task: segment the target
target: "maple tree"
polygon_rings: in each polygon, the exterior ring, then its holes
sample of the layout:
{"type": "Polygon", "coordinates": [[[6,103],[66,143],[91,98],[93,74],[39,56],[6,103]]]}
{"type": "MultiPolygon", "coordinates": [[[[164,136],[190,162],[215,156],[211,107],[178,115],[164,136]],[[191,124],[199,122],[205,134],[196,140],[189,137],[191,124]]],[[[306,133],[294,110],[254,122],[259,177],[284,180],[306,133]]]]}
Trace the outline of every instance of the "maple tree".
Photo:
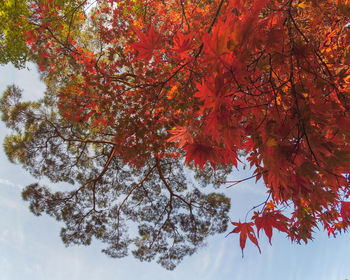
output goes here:
{"type": "Polygon", "coordinates": [[[23,192],[24,199],[30,201],[30,209],[37,215],[44,212],[66,222],[61,234],[65,243],[89,244],[94,236],[110,245],[104,252],[114,257],[124,257],[130,244],[134,246],[133,255],[142,260],[153,260],[157,255],[159,263],[171,270],[185,255],[192,254],[208,235],[227,230],[229,199],[218,193],[204,194],[188,180],[191,169],[201,184],[219,186],[223,182],[233,185],[240,182],[225,179],[244,155],[254,173],[249,179],[263,180],[267,190],[267,200],[252,209],[257,210],[243,222],[232,222],[232,233],[239,233],[242,254],[247,238],[260,249],[258,242],[259,233],[264,232],[271,243],[273,228],[283,232],[294,242],[311,240],[314,229],[322,225],[329,234],[346,231],[350,224],[350,177],[350,89],[349,1],[245,0],[197,0],[161,1],[118,0],[98,1],[92,3],[48,0],[28,2],[22,35],[26,42],[26,51],[39,66],[48,88],[44,98],[38,102],[19,102],[20,90],[14,86],[7,89],[0,103],[4,122],[16,132],[5,139],[5,150],[11,161],[19,162],[36,177],[45,176],[54,182],[67,182],[77,186],[71,192],[54,192],[37,184],[30,185],[23,192]],[[127,220],[137,223],[139,232],[132,239],[126,235],[127,220]]]}

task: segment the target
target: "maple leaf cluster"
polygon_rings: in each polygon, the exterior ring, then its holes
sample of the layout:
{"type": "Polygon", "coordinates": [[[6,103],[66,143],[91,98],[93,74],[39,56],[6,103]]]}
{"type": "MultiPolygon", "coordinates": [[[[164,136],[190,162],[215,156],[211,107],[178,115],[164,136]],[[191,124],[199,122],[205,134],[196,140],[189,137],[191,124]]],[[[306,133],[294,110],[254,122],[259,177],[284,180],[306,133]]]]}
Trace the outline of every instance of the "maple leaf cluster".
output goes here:
{"type": "Polygon", "coordinates": [[[271,243],[273,228],[285,233],[293,241],[299,242],[311,239],[313,230],[320,224],[331,234],[346,231],[350,225],[350,179],[350,64],[349,1],[277,0],[262,0],[252,1],[240,0],[202,1],[192,0],[170,1],[109,0],[100,1],[81,17],[71,16],[86,26],[87,34],[64,23],[60,6],[53,1],[48,1],[32,8],[34,29],[23,34],[40,68],[56,87],[60,115],[74,124],[85,123],[102,134],[111,127],[118,127],[113,139],[114,154],[128,164],[140,169],[152,158],[183,158],[185,163],[203,170],[207,164],[214,169],[220,166],[237,166],[239,155],[243,153],[254,172],[252,177],[264,182],[269,197],[248,222],[231,222],[235,227],[231,233],[239,233],[242,252],[248,239],[260,249],[258,242],[259,232],[263,230],[271,243]]]}

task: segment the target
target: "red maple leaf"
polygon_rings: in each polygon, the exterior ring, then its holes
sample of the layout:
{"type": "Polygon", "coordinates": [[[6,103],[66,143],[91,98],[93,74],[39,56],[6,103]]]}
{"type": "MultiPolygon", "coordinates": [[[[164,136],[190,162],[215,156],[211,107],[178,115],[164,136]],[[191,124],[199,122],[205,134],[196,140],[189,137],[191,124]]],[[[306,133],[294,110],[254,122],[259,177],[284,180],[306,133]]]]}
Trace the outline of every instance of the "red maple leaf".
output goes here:
{"type": "Polygon", "coordinates": [[[268,212],[265,212],[261,217],[257,216],[254,218],[258,233],[258,238],[260,229],[263,229],[268,238],[271,245],[271,241],[273,230],[274,227],[280,231],[287,233],[289,232],[286,223],[289,219],[278,211],[272,211],[268,212]]]}
{"type": "Polygon", "coordinates": [[[186,126],[182,127],[178,126],[174,129],[167,132],[171,133],[173,135],[166,141],[169,142],[175,142],[179,140],[178,147],[180,148],[187,144],[185,143],[192,142],[193,140],[193,138],[190,132],[188,131],[186,126]]]}
{"type": "Polygon", "coordinates": [[[236,226],[229,234],[234,233],[240,233],[240,245],[242,252],[242,258],[243,256],[243,250],[244,250],[247,238],[247,237],[258,247],[260,254],[261,252],[261,251],[254,231],[252,227],[255,224],[251,222],[249,223],[245,223],[237,222],[239,223],[233,222],[231,222],[232,224],[236,226]]]}
{"type": "Polygon", "coordinates": [[[182,53],[188,51],[192,46],[192,33],[185,35],[181,33],[177,33],[174,37],[174,45],[173,50],[178,53],[182,53]]]}
{"type": "Polygon", "coordinates": [[[30,45],[31,45],[36,42],[37,39],[35,34],[33,30],[29,30],[23,33],[23,37],[25,38],[27,44],[30,45]]]}
{"type": "Polygon", "coordinates": [[[153,25],[151,25],[148,30],[145,34],[140,31],[136,29],[134,30],[137,35],[139,39],[139,42],[133,43],[131,45],[134,49],[138,51],[138,55],[137,55],[136,59],[144,59],[148,60],[151,59],[154,50],[158,48],[160,44],[161,38],[160,34],[156,33],[153,25]]]}
{"type": "Polygon", "coordinates": [[[350,221],[350,202],[342,201],[341,204],[341,209],[340,213],[343,220],[344,225],[348,225],[350,221]]]}
{"type": "Polygon", "coordinates": [[[211,146],[199,143],[189,143],[183,148],[186,152],[187,150],[185,163],[189,163],[193,160],[195,165],[200,167],[203,171],[203,167],[207,162],[208,160],[214,167],[216,160],[215,149],[211,146]]]}
{"type": "Polygon", "coordinates": [[[230,149],[226,149],[211,145],[202,143],[189,143],[183,147],[183,150],[187,151],[185,163],[189,163],[194,161],[195,166],[199,166],[203,171],[203,167],[208,161],[215,170],[217,164],[224,163],[226,164],[231,163],[235,166],[237,166],[237,160],[239,160],[236,153],[230,149]]]}

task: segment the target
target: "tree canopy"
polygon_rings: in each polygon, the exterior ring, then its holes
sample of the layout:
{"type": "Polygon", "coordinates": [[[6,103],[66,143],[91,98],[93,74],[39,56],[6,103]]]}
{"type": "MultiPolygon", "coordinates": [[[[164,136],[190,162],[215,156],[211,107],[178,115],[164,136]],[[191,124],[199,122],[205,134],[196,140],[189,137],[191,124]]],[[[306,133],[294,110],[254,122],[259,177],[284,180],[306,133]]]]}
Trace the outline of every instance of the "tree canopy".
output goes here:
{"type": "Polygon", "coordinates": [[[279,0],[194,0],[162,1],[116,0],[88,2],[60,0],[6,1],[0,10],[1,51],[0,63],[12,62],[19,67],[28,60],[36,62],[47,87],[44,98],[35,102],[21,102],[21,89],[9,85],[0,101],[3,122],[14,132],[6,137],[4,147],[10,161],[19,163],[35,177],[45,176],[55,183],[66,182],[72,185],[72,191],[52,192],[48,187],[37,184],[29,185],[23,192],[23,198],[30,202],[30,210],[37,215],[45,213],[65,223],[60,235],[66,244],[90,244],[93,237],[101,240],[108,245],[103,251],[113,257],[125,257],[130,249],[136,258],[149,261],[154,259],[167,269],[173,269],[184,256],[193,254],[209,235],[227,231],[230,201],[224,194],[200,188],[208,186],[218,188],[224,184],[235,185],[241,181],[231,181],[231,171],[243,157],[249,162],[253,175],[247,179],[263,180],[268,194],[266,200],[248,212],[244,222],[232,221],[232,233],[240,234],[240,246],[243,252],[247,238],[260,249],[257,238],[262,228],[271,243],[273,228],[285,233],[293,242],[306,242],[312,238],[313,231],[321,226],[331,235],[348,230],[350,223],[350,109],[350,64],[349,1],[279,0]],[[12,9],[19,2],[22,9],[12,9]]]}

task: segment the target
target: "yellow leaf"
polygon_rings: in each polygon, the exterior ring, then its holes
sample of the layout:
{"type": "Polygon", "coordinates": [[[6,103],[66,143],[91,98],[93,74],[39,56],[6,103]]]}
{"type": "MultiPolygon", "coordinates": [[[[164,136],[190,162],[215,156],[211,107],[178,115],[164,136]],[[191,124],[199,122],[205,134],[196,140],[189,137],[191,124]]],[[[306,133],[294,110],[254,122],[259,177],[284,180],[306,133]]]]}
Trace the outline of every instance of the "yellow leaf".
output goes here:
{"type": "Polygon", "coordinates": [[[266,143],[267,146],[270,147],[276,146],[278,144],[276,140],[273,138],[269,138],[266,143]]]}
{"type": "Polygon", "coordinates": [[[303,9],[305,9],[307,6],[308,5],[304,2],[301,3],[297,6],[303,9]]]}
{"type": "Polygon", "coordinates": [[[147,234],[142,237],[142,241],[144,241],[150,237],[150,234],[147,234]]]}
{"type": "Polygon", "coordinates": [[[277,105],[280,105],[281,103],[281,96],[277,96],[276,99],[277,105]]]}
{"type": "Polygon", "coordinates": [[[170,99],[172,99],[176,93],[177,87],[178,89],[177,85],[174,85],[169,91],[167,94],[167,98],[170,99]]]}

